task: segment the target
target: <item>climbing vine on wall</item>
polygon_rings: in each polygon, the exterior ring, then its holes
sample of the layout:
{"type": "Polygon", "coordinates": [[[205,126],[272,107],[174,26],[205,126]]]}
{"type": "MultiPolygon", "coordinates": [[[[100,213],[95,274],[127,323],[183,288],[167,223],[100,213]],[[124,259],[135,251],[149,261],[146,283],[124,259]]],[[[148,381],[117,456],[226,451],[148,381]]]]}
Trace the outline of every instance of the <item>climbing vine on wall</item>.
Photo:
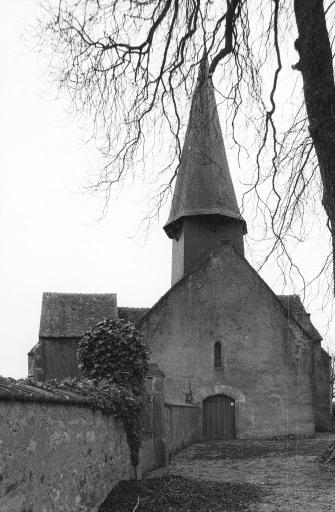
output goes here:
{"type": "Polygon", "coordinates": [[[132,323],[121,319],[115,319],[113,320],[105,320],[97,324],[91,331],[87,332],[80,342],[78,348],[77,355],[82,373],[89,378],[107,378],[115,384],[130,387],[135,394],[143,394],[144,379],[148,369],[148,349],[141,334],[132,323]]]}
{"type": "Polygon", "coordinates": [[[119,319],[101,321],[90,331],[86,333],[79,343],[77,354],[79,365],[87,382],[93,379],[97,386],[96,390],[103,401],[106,409],[106,401],[110,401],[111,412],[122,419],[125,429],[130,450],[132,464],[137,466],[142,430],[142,413],[144,389],[144,381],[148,368],[149,353],[147,345],[142,336],[132,323],[119,319]]]}

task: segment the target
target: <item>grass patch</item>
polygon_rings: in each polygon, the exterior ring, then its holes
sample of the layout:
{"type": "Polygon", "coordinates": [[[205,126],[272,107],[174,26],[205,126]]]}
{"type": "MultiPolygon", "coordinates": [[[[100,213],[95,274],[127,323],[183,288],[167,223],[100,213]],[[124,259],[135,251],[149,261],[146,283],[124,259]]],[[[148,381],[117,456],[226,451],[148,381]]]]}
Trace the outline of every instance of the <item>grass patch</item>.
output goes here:
{"type": "Polygon", "coordinates": [[[251,504],[259,501],[262,494],[260,487],[253,484],[225,482],[219,483],[190,479],[175,475],[169,475],[140,481],[122,481],[115,487],[100,507],[98,512],[132,512],[137,504],[136,512],[207,512],[244,511],[251,504]]]}

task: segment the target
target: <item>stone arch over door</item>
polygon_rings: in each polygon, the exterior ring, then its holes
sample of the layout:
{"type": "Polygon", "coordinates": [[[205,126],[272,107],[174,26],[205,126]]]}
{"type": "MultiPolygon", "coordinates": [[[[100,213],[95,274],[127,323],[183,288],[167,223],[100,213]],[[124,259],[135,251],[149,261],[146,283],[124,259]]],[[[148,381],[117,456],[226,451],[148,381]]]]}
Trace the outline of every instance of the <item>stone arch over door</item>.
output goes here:
{"type": "Polygon", "coordinates": [[[203,403],[206,398],[215,396],[216,395],[224,395],[230,398],[234,401],[235,405],[235,428],[236,438],[239,438],[241,436],[241,432],[242,418],[244,413],[245,405],[245,395],[238,389],[228,385],[221,385],[209,384],[203,386],[198,389],[194,396],[196,404],[198,402],[202,410],[203,406],[203,403]]]}

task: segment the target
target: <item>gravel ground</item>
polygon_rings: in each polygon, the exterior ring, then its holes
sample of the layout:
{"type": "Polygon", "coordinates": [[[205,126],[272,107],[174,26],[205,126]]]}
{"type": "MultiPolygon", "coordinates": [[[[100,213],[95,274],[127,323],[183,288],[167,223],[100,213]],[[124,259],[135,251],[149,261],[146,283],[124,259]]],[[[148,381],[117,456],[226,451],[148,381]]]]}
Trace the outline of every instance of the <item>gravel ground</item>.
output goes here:
{"type": "Polygon", "coordinates": [[[335,466],[327,467],[317,464],[317,456],[323,452],[334,438],[334,435],[321,435],[315,439],[295,441],[238,441],[195,444],[176,455],[167,468],[151,472],[147,477],[152,478],[167,473],[195,479],[216,482],[244,483],[253,484],[261,488],[263,496],[260,503],[254,503],[247,508],[251,512],[335,512],[335,466]]]}

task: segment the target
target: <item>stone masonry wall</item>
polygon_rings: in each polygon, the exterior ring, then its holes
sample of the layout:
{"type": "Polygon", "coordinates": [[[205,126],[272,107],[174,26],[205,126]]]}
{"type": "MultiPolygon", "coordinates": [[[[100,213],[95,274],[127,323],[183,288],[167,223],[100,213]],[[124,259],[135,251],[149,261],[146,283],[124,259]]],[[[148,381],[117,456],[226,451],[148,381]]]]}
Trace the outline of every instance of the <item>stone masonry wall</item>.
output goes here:
{"type": "Polygon", "coordinates": [[[171,456],[177,451],[190,444],[199,440],[200,438],[200,431],[201,411],[198,406],[185,404],[186,405],[172,404],[167,403],[165,406],[165,418],[166,442],[168,453],[171,456]]]}
{"type": "Polygon", "coordinates": [[[111,416],[106,415],[99,411],[94,411],[85,406],[33,401],[7,400],[0,399],[0,512],[95,512],[113,486],[123,479],[129,479],[132,475],[128,446],[122,424],[111,416]]]}

